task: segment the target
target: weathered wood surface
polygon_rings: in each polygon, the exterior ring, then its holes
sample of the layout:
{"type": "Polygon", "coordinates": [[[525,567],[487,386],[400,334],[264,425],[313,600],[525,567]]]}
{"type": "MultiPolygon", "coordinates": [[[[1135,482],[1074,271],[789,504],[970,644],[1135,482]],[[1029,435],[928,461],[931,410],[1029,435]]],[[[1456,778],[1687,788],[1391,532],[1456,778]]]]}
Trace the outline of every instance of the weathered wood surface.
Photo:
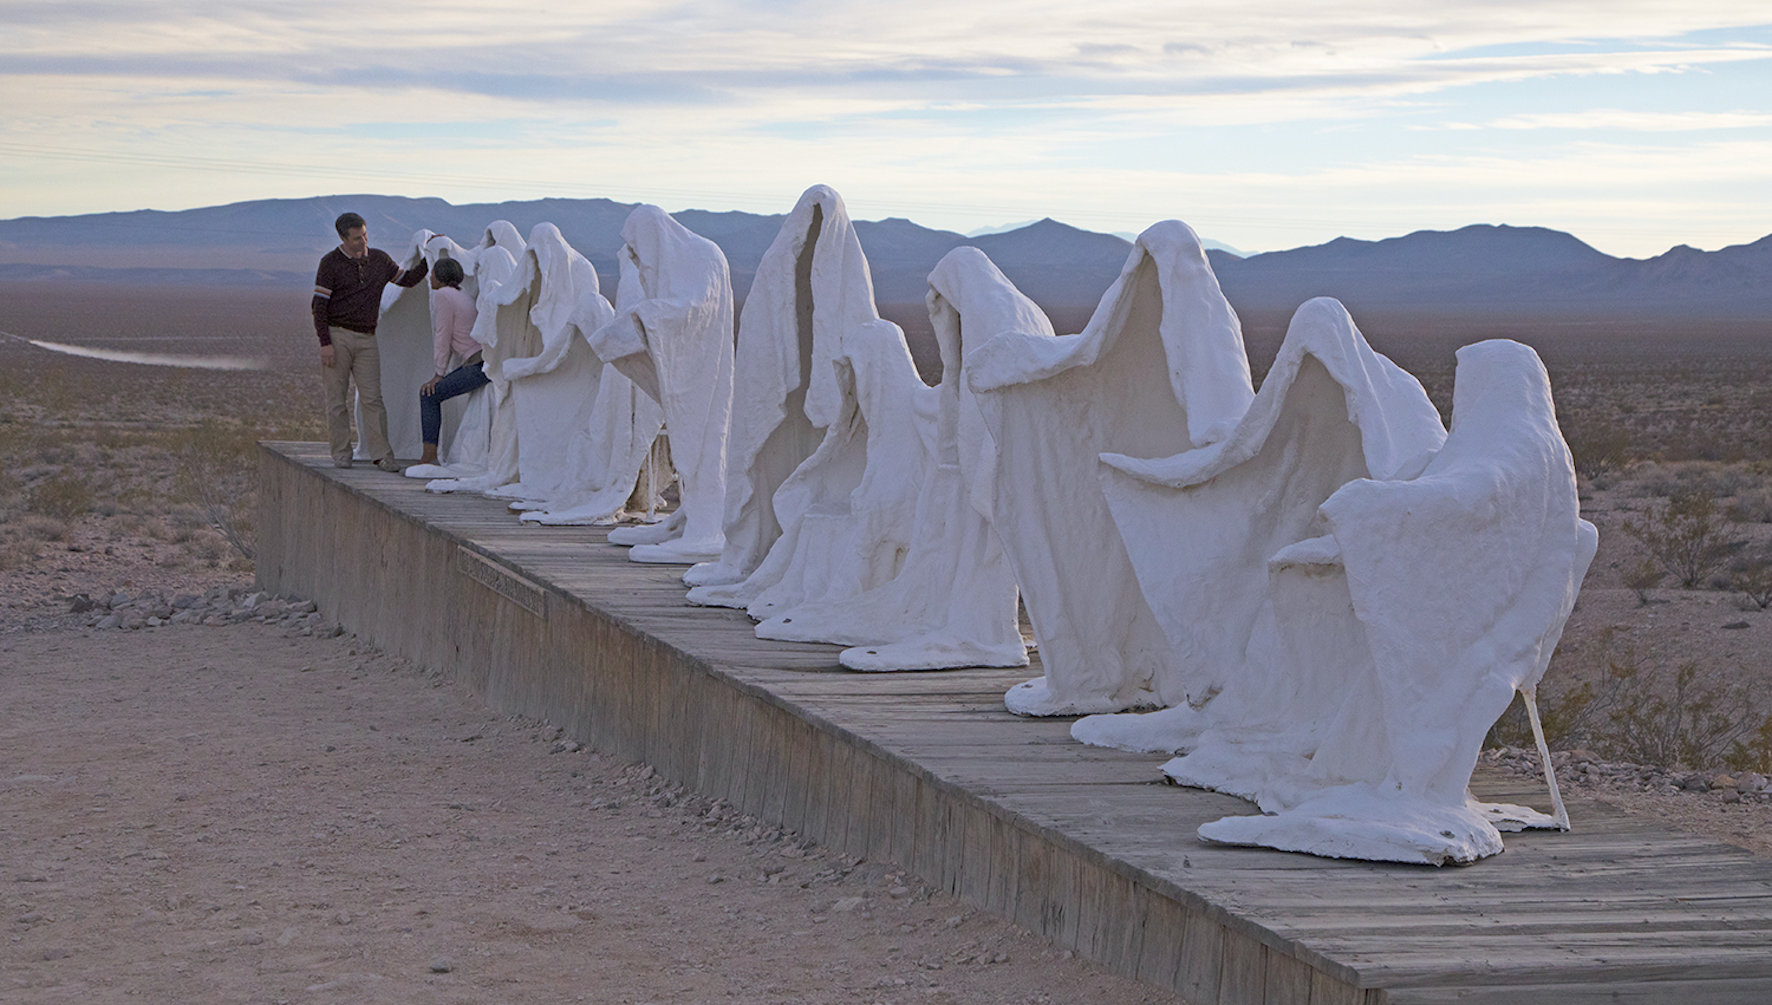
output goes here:
{"type": "MultiPolygon", "coordinates": [[[[367,469],[332,470],[321,444],[269,444],[263,457],[259,574],[264,587],[314,597],[326,614],[389,649],[454,674],[499,708],[547,718],[607,752],[649,761],[663,774],[855,855],[892,859],[951,891],[1130,974],[1202,1003],[1549,1002],[1772,1002],[1772,863],[1590,802],[1574,802],[1575,832],[1507,835],[1507,853],[1464,869],[1376,865],[1202,844],[1193,833],[1202,822],[1255,809],[1234,797],[1161,784],[1158,757],[1084,748],[1068,739],[1069,720],[1019,720],[1002,710],[1002,692],[1040,669],[853,675],[837,666],[838,647],[757,640],[742,612],[687,606],[678,567],[634,565],[595,528],[524,527],[503,505],[476,496],[428,495],[420,483],[367,469]],[[486,559],[463,573],[459,549],[486,559]],[[518,579],[542,587],[540,610],[518,579]]],[[[1513,779],[1478,775],[1480,796],[1544,806],[1546,795],[1513,779]]]]}

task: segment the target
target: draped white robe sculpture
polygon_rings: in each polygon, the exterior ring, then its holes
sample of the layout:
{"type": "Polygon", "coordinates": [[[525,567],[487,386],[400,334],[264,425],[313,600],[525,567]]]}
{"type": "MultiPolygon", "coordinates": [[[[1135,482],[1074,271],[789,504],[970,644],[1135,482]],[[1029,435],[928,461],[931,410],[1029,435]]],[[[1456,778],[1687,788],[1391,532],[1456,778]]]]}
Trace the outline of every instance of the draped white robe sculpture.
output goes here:
{"type": "Polygon", "coordinates": [[[981,340],[1002,331],[1051,333],[1050,323],[1042,311],[1014,287],[981,250],[961,246],[944,257],[931,274],[927,301],[943,364],[936,429],[936,463],[918,498],[903,569],[889,582],[846,599],[803,604],[763,622],[755,629],[759,637],[795,641],[824,641],[852,646],[840,655],[842,666],[867,671],[934,669],[974,666],[1027,666],[1028,656],[1017,623],[1017,593],[1014,579],[990,521],[988,487],[979,476],[990,465],[990,445],[976,401],[962,378],[966,338],[981,340]]]}
{"type": "Polygon", "coordinates": [[[512,508],[529,508],[566,493],[582,473],[583,446],[591,431],[605,365],[589,347],[583,335],[612,320],[614,311],[600,293],[597,275],[589,261],[569,246],[553,223],[541,223],[531,230],[527,252],[532,285],[537,288],[527,319],[540,341],[540,351],[530,356],[505,358],[501,368],[512,398],[516,421],[518,481],[486,490],[488,497],[517,500],[512,508]]]}
{"type": "MultiPolygon", "coordinates": [[[[442,465],[408,467],[407,476],[428,479],[426,489],[433,492],[482,491],[517,479],[516,414],[500,365],[515,346],[515,336],[507,340],[503,352],[498,347],[501,308],[528,291],[527,245],[512,223],[501,220],[489,224],[474,254],[477,317],[471,336],[483,346],[483,371],[491,383],[471,394],[465,422],[472,434],[458,430],[456,448],[446,456],[442,465]]],[[[503,319],[507,327],[519,326],[524,320],[508,311],[503,319]]]]}
{"type": "MultiPolygon", "coordinates": [[[[422,452],[422,435],[418,403],[418,388],[433,376],[432,335],[428,280],[409,288],[388,284],[383,291],[375,338],[380,362],[380,379],[390,445],[396,457],[415,458],[422,452]]],[[[467,277],[461,288],[472,297],[477,289],[473,279],[476,250],[463,248],[447,237],[423,228],[414,232],[403,257],[396,263],[405,271],[422,263],[432,267],[441,258],[454,258],[462,264],[467,277]]],[[[451,402],[456,407],[445,409],[442,442],[451,440],[467,403],[451,402]]],[[[354,456],[356,460],[367,460],[360,437],[354,456]]],[[[361,430],[362,417],[359,403],[354,421],[361,430]]]]}
{"type": "Polygon", "coordinates": [[[716,244],[689,231],[656,206],[640,205],[630,215],[621,232],[625,243],[619,255],[621,275],[616,316],[588,337],[593,350],[661,404],[681,499],[673,518],[656,525],[618,528],[610,532],[610,543],[630,546],[629,559],[637,562],[689,564],[719,558],[724,546],[725,453],[733,390],[734,341],[732,292],[726,259],[716,244]]]}
{"type": "MultiPolygon", "coordinates": [[[[1167,718],[1164,741],[1193,748],[1163,767],[1173,780],[1251,798],[1267,815],[1225,818],[1200,827],[1200,837],[1221,843],[1256,845],[1336,857],[1435,864],[1472,861],[1503,850],[1499,831],[1567,824],[1523,807],[1476,802],[1467,789],[1484,736],[1519,690],[1530,696],[1547,665],[1598,542],[1593,526],[1580,518],[1572,464],[1555,420],[1548,379],[1534,352],[1516,342],[1490,341],[1460,349],[1452,432],[1418,475],[1400,437],[1397,478],[1353,478],[1322,502],[1308,536],[1279,548],[1265,563],[1269,580],[1242,670],[1203,709],[1177,708],[1144,718],[1167,718]]],[[[1127,738],[1123,716],[1084,718],[1073,729],[1079,737],[1127,738]]],[[[1211,478],[1209,461],[1186,473],[1183,457],[1163,475],[1211,478]]],[[[1161,464],[1137,474],[1157,475],[1161,464]]]]}
{"type": "Polygon", "coordinates": [[[1170,658],[1152,683],[1157,698],[1174,710],[1149,714],[1093,717],[1073,732],[1081,740],[1132,749],[1174,750],[1185,744],[1162,735],[1164,721],[1186,718],[1240,674],[1269,588],[1268,559],[1282,548],[1322,533],[1318,506],[1344,484],[1356,478],[1394,479],[1416,475],[1446,439],[1440,418],[1417,379],[1371,349],[1339,302],[1323,297],[1301,306],[1253,404],[1229,435],[1206,447],[1158,460],[1105,453],[1098,478],[1143,593],[1170,646],[1170,658]],[[1108,727],[1145,730],[1144,735],[1094,736],[1089,730],[1108,727]]]}
{"type": "Polygon", "coordinates": [[[732,418],[726,451],[725,546],[719,560],[694,566],[683,577],[690,587],[740,583],[757,569],[783,529],[772,498],[785,479],[816,449],[841,406],[831,359],[839,353],[844,330],[879,322],[868,265],[841,198],[831,188],[817,184],[804,192],[760,261],[738,322],[732,418]]]}
{"type": "Polygon", "coordinates": [[[1035,635],[1045,676],[1012,688],[1004,703],[1019,715],[1051,715],[1114,711],[1161,704],[1151,687],[1168,660],[1168,645],[1142,593],[1097,481],[1098,455],[1108,450],[1136,456],[1162,456],[1222,439],[1248,406],[1253,392],[1238,319],[1221,292],[1195,232],[1176,220],[1146,229],[1082,334],[1054,337],[1041,332],[1005,332],[971,352],[965,366],[994,448],[995,465],[988,478],[994,525],[1014,571],[1035,635]]]}

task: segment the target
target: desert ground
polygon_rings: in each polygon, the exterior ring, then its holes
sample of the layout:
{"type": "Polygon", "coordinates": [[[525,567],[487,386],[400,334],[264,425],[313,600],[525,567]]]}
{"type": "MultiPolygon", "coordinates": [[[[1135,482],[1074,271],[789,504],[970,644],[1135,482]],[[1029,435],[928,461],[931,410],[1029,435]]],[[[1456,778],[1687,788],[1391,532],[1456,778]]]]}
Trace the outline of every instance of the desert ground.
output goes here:
{"type": "MultiPolygon", "coordinates": [[[[320,438],[319,393],[302,291],[114,288],[95,284],[0,283],[0,558],[0,793],[0,879],[7,879],[0,1000],[106,1002],[135,1000],[330,1001],[1161,1002],[1171,997],[1109,975],[1017,927],[974,911],[889,864],[846,859],[570,742],[550,724],[500,716],[451,683],[325,623],[295,599],[251,594],[254,441],[320,438]],[[118,363],[51,353],[21,338],[113,349],[262,359],[263,370],[211,371],[118,363]]],[[[1601,549],[1540,693],[1564,787],[1772,856],[1772,617],[1759,605],[1772,551],[1772,341],[1762,329],[1536,328],[1521,321],[1441,326],[1383,317],[1366,323],[1374,345],[1417,374],[1449,414],[1455,345],[1486,335],[1521,337],[1541,349],[1580,470],[1584,513],[1601,528],[1601,549]],[[1683,586],[1653,543],[1696,539],[1708,565],[1683,586]]],[[[1499,723],[1487,761],[1506,770],[1535,771],[1519,720],[1499,723]]],[[[1250,344],[1258,376],[1279,339],[1252,318],[1250,344]]],[[[889,306],[926,360],[913,305],[889,306]]]]}

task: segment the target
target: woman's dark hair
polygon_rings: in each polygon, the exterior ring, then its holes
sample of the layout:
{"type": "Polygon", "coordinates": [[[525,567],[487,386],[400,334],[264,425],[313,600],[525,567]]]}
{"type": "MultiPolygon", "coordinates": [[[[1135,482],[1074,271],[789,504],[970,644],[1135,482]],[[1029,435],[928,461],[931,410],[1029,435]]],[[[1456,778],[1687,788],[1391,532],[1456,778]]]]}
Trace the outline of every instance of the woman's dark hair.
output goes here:
{"type": "Polygon", "coordinates": [[[362,216],[354,212],[346,212],[337,217],[335,224],[335,230],[341,239],[346,238],[350,230],[366,227],[366,222],[362,216]]]}
{"type": "Polygon", "coordinates": [[[464,269],[459,262],[450,258],[440,258],[432,268],[432,274],[438,281],[447,286],[458,288],[465,277],[464,269]]]}

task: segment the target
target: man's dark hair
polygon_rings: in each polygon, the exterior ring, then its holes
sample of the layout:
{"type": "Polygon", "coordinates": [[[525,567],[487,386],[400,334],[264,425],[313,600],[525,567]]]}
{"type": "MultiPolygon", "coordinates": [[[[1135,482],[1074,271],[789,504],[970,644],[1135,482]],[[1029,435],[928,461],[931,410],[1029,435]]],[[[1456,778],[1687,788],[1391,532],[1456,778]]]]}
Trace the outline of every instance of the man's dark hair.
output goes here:
{"type": "Polygon", "coordinates": [[[459,289],[461,283],[465,277],[464,270],[460,262],[451,258],[440,258],[432,268],[431,273],[438,281],[447,286],[459,289]]]}
{"type": "Polygon", "coordinates": [[[338,235],[342,239],[346,238],[350,230],[366,227],[366,222],[362,216],[354,212],[347,212],[340,215],[335,222],[335,229],[338,235]]]}

